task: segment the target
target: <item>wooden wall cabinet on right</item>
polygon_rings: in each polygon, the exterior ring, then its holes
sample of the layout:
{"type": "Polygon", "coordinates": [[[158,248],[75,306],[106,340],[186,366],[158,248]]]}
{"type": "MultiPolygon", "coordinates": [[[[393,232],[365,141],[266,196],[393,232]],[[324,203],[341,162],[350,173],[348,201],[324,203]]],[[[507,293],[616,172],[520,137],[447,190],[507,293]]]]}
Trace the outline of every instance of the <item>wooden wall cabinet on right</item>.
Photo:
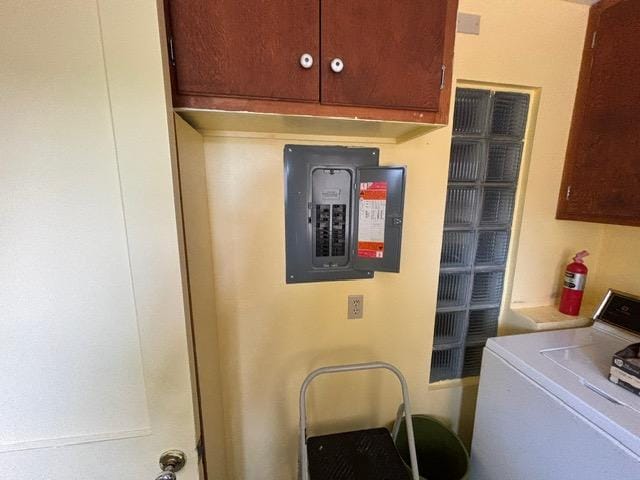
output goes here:
{"type": "Polygon", "coordinates": [[[591,7],[571,128],[557,210],[557,219],[563,219],[625,225],[640,225],[640,0],[602,0],[591,7]]]}

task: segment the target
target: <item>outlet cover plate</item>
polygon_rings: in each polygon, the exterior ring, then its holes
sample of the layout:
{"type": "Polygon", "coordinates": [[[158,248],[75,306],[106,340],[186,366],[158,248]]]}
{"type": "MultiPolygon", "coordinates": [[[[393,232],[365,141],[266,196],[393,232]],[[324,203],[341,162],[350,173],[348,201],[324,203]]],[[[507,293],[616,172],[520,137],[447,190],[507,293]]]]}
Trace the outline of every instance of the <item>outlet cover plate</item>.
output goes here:
{"type": "Polygon", "coordinates": [[[348,319],[359,319],[363,318],[364,299],[363,295],[348,295],[348,319]]]}
{"type": "Polygon", "coordinates": [[[471,14],[460,12],[457,19],[457,32],[460,33],[475,35],[480,35],[480,15],[471,14]]]}

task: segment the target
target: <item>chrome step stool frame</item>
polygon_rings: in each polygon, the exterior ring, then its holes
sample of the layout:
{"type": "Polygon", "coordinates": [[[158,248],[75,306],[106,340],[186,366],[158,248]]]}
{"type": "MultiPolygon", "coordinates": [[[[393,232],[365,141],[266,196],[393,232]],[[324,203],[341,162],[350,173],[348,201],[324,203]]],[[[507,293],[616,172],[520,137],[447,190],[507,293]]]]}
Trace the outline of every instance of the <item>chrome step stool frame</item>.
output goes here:
{"type": "MultiPolygon", "coordinates": [[[[409,393],[406,381],[400,370],[391,364],[383,362],[372,362],[368,363],[354,364],[323,367],[312,371],[305,379],[300,390],[299,407],[300,416],[299,425],[299,451],[301,480],[309,480],[309,472],[307,442],[306,392],[311,382],[317,377],[324,374],[359,371],[364,370],[385,369],[390,371],[395,374],[399,381],[402,389],[403,403],[398,410],[396,421],[394,425],[392,437],[394,441],[397,434],[398,419],[402,416],[403,412],[407,419],[411,419],[411,410],[409,393]]],[[[415,446],[413,426],[411,421],[407,421],[407,431],[411,468],[412,480],[419,480],[419,474],[415,446]]]]}

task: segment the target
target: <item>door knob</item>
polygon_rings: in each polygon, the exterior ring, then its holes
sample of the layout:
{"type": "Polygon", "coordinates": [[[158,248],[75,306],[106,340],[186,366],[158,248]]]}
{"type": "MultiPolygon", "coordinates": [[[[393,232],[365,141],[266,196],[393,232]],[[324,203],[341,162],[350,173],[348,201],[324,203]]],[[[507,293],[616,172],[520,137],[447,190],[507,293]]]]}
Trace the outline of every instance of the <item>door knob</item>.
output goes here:
{"type": "Polygon", "coordinates": [[[176,480],[177,478],[175,473],[183,468],[186,462],[186,457],[183,451],[176,450],[170,450],[163,452],[159,460],[159,464],[162,472],[155,480],[176,480]]]}
{"type": "Polygon", "coordinates": [[[331,62],[331,67],[332,71],[336,73],[340,73],[343,69],[344,67],[344,63],[341,58],[334,58],[331,62]]]}
{"type": "Polygon", "coordinates": [[[306,53],[305,53],[301,55],[300,60],[300,64],[303,68],[308,69],[312,67],[313,63],[313,58],[310,54],[306,53]]]}
{"type": "Polygon", "coordinates": [[[177,480],[176,474],[172,472],[163,472],[155,479],[158,480],[177,480]]]}

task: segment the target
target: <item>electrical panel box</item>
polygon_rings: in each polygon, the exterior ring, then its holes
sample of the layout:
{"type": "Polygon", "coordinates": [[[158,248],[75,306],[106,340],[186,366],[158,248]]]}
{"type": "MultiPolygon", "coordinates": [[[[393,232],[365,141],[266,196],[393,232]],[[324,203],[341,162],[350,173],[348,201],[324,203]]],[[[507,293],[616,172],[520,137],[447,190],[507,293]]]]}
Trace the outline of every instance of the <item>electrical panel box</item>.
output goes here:
{"type": "Polygon", "coordinates": [[[286,282],[291,283],[371,278],[375,271],[399,272],[406,172],[406,166],[379,166],[379,149],[330,146],[285,145],[284,154],[285,185],[286,261],[286,282]]]}

